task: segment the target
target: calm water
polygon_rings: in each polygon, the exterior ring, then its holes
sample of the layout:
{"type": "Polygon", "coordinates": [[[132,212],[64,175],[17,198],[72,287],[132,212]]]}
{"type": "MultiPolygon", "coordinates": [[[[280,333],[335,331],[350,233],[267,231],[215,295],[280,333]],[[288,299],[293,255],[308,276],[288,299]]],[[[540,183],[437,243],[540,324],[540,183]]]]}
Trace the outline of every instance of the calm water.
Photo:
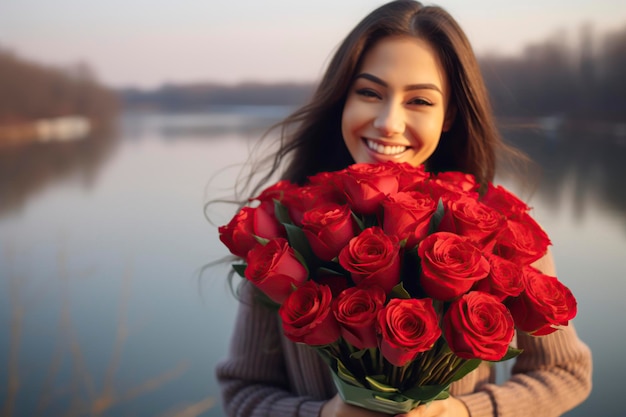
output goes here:
{"type": "MultiPolygon", "coordinates": [[[[115,135],[88,141],[0,150],[0,326],[0,405],[4,415],[221,416],[213,368],[226,351],[236,305],[225,281],[227,266],[211,268],[199,282],[198,270],[207,262],[227,254],[218,242],[216,230],[203,216],[203,203],[233,184],[238,168],[224,168],[243,161],[261,126],[268,125],[283,108],[247,109],[209,114],[124,116],[115,135]]],[[[621,351],[626,341],[626,278],[626,139],[605,135],[546,135],[539,132],[506,131],[507,136],[534,157],[542,168],[542,181],[530,198],[535,215],[551,236],[560,279],[570,287],[579,300],[580,315],[574,321],[581,336],[594,352],[594,390],[588,401],[567,416],[623,416],[620,379],[626,369],[621,351]]],[[[233,208],[212,208],[211,215],[219,225],[228,221],[233,208]]]]}

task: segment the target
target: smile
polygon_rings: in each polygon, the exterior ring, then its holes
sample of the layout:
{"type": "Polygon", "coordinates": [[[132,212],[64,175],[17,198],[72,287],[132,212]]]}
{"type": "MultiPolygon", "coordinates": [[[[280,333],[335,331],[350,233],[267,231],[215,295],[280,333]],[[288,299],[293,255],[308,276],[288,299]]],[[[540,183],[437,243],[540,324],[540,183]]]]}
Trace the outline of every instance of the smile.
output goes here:
{"type": "Polygon", "coordinates": [[[410,147],[399,145],[384,145],[378,142],[369,139],[365,139],[365,143],[369,149],[377,153],[385,155],[398,155],[406,151],[410,147]]]}

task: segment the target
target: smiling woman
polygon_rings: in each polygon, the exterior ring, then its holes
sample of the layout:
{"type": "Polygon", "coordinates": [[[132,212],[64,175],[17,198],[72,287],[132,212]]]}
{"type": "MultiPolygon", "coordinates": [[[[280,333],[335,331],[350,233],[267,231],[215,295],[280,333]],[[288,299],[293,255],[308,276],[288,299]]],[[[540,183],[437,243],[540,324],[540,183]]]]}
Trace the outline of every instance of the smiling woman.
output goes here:
{"type": "MultiPolygon", "coordinates": [[[[406,179],[410,174],[384,174],[385,169],[393,171],[391,162],[401,162],[404,170],[438,178],[449,177],[454,189],[463,189],[470,182],[477,198],[488,201],[496,166],[497,153],[517,154],[502,142],[494,120],[484,82],[470,44],[456,21],[444,9],[410,0],[396,0],[382,6],[365,17],[340,44],[310,102],[276,126],[281,129],[279,150],[270,156],[269,180],[285,164],[284,180],[262,193],[260,211],[241,210],[245,218],[219,228],[222,240],[249,233],[271,241],[285,238],[261,234],[259,217],[250,213],[280,214],[280,207],[264,200],[274,193],[284,195],[294,183],[304,186],[298,200],[315,200],[313,208],[303,203],[298,214],[303,220],[336,191],[341,196],[331,202],[341,204],[351,200],[347,186],[320,190],[320,182],[334,184],[330,171],[348,171],[353,182],[368,183],[356,173],[365,170],[378,182],[385,183],[385,175],[406,179]]],[[[258,300],[258,286],[244,285],[229,357],[217,367],[226,412],[231,416],[374,417],[385,414],[347,404],[334,385],[330,371],[314,350],[286,338],[281,329],[278,315],[258,300]]],[[[495,385],[495,368],[485,363],[449,386],[450,396],[411,409],[405,414],[412,417],[471,417],[558,416],[579,404],[589,393],[591,385],[591,353],[570,325],[537,339],[527,331],[517,331],[517,345],[523,351],[512,370],[513,374],[503,385],[495,385]]],[[[369,266],[384,258],[372,241],[396,241],[362,218],[358,234],[349,244],[366,236],[362,251],[369,266]]],[[[331,291],[324,283],[328,271],[324,268],[312,269],[303,284],[286,297],[291,311],[312,310],[313,302],[301,306],[294,299],[300,288],[319,287],[326,300],[331,291]]],[[[515,264],[521,278],[527,268],[542,276],[556,274],[551,254],[544,249],[526,265],[515,264]]],[[[470,251],[481,267],[476,280],[487,279],[491,265],[471,237],[450,257],[462,259],[470,251]]],[[[346,274],[357,287],[370,280],[360,275],[366,261],[347,264],[343,249],[338,258],[342,268],[336,275],[346,274]]],[[[418,295],[440,285],[441,274],[420,274],[410,282],[418,295]]],[[[382,184],[366,194],[389,200],[394,196],[382,184]]],[[[442,211],[452,210],[457,201],[447,191],[441,197],[442,211]]],[[[377,203],[360,211],[377,219],[389,217],[378,210],[377,203]]],[[[389,300],[395,298],[393,285],[379,285],[389,300]]],[[[391,284],[399,283],[398,270],[411,267],[402,264],[393,270],[391,284]]],[[[326,321],[331,304],[315,304],[315,312],[324,311],[326,321]]],[[[458,285],[470,291],[476,282],[465,279],[458,285]]],[[[448,331],[446,343],[451,346],[460,338],[448,331]]],[[[457,292],[445,293],[445,302],[456,302],[457,292]]],[[[324,207],[324,212],[341,213],[341,206],[324,207]]],[[[467,298],[468,306],[485,298],[479,295],[467,298]]],[[[507,240],[524,245],[524,239],[507,235],[507,240]]],[[[498,351],[508,349],[510,331],[504,346],[498,345],[498,351]]],[[[289,236],[293,223],[282,221],[289,236]]],[[[253,201],[264,180],[249,195],[253,201]]],[[[506,210],[498,206],[499,219],[506,217],[506,210]]],[[[397,194],[418,192],[409,186],[397,194]]],[[[569,314],[557,322],[564,325],[573,315],[569,314]]],[[[270,265],[275,257],[262,257],[270,265]]],[[[254,248],[244,258],[258,254],[254,248]]],[[[422,255],[415,262],[424,266],[422,255]]],[[[462,261],[460,270],[469,269],[462,261]]],[[[333,340],[336,332],[325,336],[333,340]]],[[[502,250],[493,256],[504,256],[502,250]]]]}
{"type": "Polygon", "coordinates": [[[454,111],[448,108],[449,93],[447,80],[443,68],[429,43],[422,40],[408,37],[391,37],[380,40],[366,56],[348,93],[342,117],[342,134],[347,147],[355,162],[366,163],[392,161],[421,165],[434,153],[442,133],[449,129],[454,111]]]}

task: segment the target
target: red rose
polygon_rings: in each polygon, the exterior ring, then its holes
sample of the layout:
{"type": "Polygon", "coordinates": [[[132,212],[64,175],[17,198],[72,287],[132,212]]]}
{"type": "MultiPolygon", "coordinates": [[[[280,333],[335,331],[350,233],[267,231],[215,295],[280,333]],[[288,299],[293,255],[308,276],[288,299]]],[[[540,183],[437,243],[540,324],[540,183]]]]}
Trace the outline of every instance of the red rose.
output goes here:
{"type": "Polygon", "coordinates": [[[522,201],[502,186],[494,186],[491,182],[488,185],[487,191],[481,200],[482,203],[494,209],[509,218],[519,214],[528,212],[530,208],[522,201]]]}
{"type": "Polygon", "coordinates": [[[318,206],[330,203],[345,204],[346,200],[344,195],[336,189],[333,183],[319,184],[311,184],[299,187],[289,191],[284,196],[283,204],[288,210],[291,219],[296,225],[301,226],[304,213],[309,210],[318,206]]]}
{"type": "Polygon", "coordinates": [[[417,184],[414,186],[414,190],[421,193],[429,195],[432,200],[437,202],[441,199],[445,203],[450,200],[452,200],[460,197],[466,195],[460,188],[455,188],[453,189],[442,186],[442,184],[435,181],[428,180],[417,184]]]}
{"type": "Polygon", "coordinates": [[[473,286],[475,282],[486,277],[489,272],[489,264],[481,252],[468,238],[446,232],[438,232],[428,236],[418,245],[418,254],[421,260],[421,272],[420,281],[421,285],[429,296],[439,300],[448,301],[453,299],[468,291],[473,286]]]}
{"type": "Polygon", "coordinates": [[[539,259],[545,255],[548,247],[551,243],[549,238],[542,228],[526,213],[519,214],[519,220],[507,220],[505,228],[498,238],[497,243],[492,252],[504,258],[520,264],[529,264],[539,259]]]}
{"type": "Polygon", "coordinates": [[[470,174],[457,171],[449,171],[445,172],[441,172],[433,175],[431,181],[446,189],[456,193],[459,193],[478,198],[478,191],[479,185],[476,181],[474,176],[470,174]]]}
{"type": "Polygon", "coordinates": [[[473,291],[463,295],[452,303],[444,316],[444,335],[451,350],[458,356],[465,359],[471,359],[476,358],[491,361],[500,360],[506,353],[514,335],[514,321],[506,307],[492,295],[477,291],[473,291]]]}
{"type": "Polygon", "coordinates": [[[376,330],[376,320],[378,312],[383,308],[386,298],[385,291],[380,287],[376,286],[366,288],[352,287],[347,289],[340,293],[333,306],[335,316],[340,325],[341,333],[342,337],[349,343],[358,349],[374,348],[378,346],[378,340],[376,330]]]}
{"type": "Polygon", "coordinates": [[[298,186],[286,180],[281,180],[269,187],[262,191],[260,195],[251,199],[251,200],[264,201],[268,201],[270,202],[274,200],[283,201],[285,194],[297,188],[298,186]]]}
{"type": "Polygon", "coordinates": [[[316,207],[304,213],[302,220],[302,229],[308,240],[315,255],[322,260],[329,261],[336,257],[342,249],[357,233],[358,228],[352,216],[350,209],[346,204],[342,206],[334,203],[327,203],[316,207]]]}
{"type": "Polygon", "coordinates": [[[264,238],[270,239],[282,236],[284,234],[282,226],[276,221],[272,214],[268,213],[268,205],[262,205],[256,208],[248,207],[243,207],[231,220],[227,225],[218,228],[219,236],[220,240],[225,244],[232,254],[240,257],[245,258],[250,250],[259,244],[254,235],[264,238]]]}
{"type": "Polygon", "coordinates": [[[339,264],[351,274],[352,278],[357,285],[370,286],[377,285],[382,287],[388,294],[400,280],[400,247],[398,239],[394,236],[385,235],[382,229],[378,227],[366,228],[362,233],[350,240],[349,244],[339,253],[339,264]]]}
{"type": "Polygon", "coordinates": [[[415,246],[425,237],[428,232],[430,221],[437,207],[437,203],[427,195],[415,192],[401,192],[389,196],[382,202],[383,210],[383,229],[388,234],[397,236],[400,240],[407,239],[406,247],[410,248],[415,246]]]}
{"type": "Polygon", "coordinates": [[[271,299],[279,304],[283,302],[292,291],[306,281],[308,273],[306,269],[295,256],[293,249],[290,247],[286,239],[281,238],[277,238],[269,241],[266,245],[258,245],[250,251],[246,260],[248,264],[244,272],[245,277],[250,281],[271,299]]]}
{"type": "Polygon", "coordinates": [[[388,164],[357,164],[351,165],[346,169],[337,174],[352,210],[360,214],[372,214],[376,212],[379,207],[380,203],[387,195],[396,193],[399,187],[397,171],[394,167],[388,164]]]}
{"type": "Polygon", "coordinates": [[[439,226],[439,231],[445,231],[455,233],[469,238],[473,241],[480,245],[483,250],[491,250],[495,244],[495,237],[502,231],[505,224],[505,218],[496,211],[472,198],[465,196],[460,196],[447,202],[444,216],[439,226]]]}
{"type": "Polygon", "coordinates": [[[309,184],[314,185],[321,185],[330,189],[335,189],[333,190],[339,191],[339,186],[338,186],[340,182],[338,178],[337,172],[321,172],[311,176],[308,178],[309,184]]]}
{"type": "Polygon", "coordinates": [[[523,269],[522,275],[524,282],[525,290],[517,297],[508,302],[508,306],[519,329],[528,333],[538,336],[549,334],[557,330],[557,326],[565,326],[577,314],[577,302],[570,290],[555,277],[543,274],[534,267],[528,266],[523,269]]]}
{"type": "Polygon", "coordinates": [[[414,166],[405,162],[402,163],[386,162],[390,165],[399,173],[397,175],[399,183],[399,191],[412,191],[417,184],[420,184],[429,178],[430,174],[425,171],[424,165],[414,166]]]}
{"type": "Polygon", "coordinates": [[[313,281],[309,280],[291,294],[279,308],[279,314],[282,320],[282,325],[284,333],[289,339],[297,343],[303,343],[313,346],[325,345],[335,342],[340,336],[339,326],[332,312],[332,296],[330,288],[324,285],[319,285],[313,281]]]}
{"type": "Polygon", "coordinates": [[[495,255],[489,254],[486,257],[490,265],[490,272],[486,279],[480,280],[474,285],[473,290],[487,292],[497,297],[500,301],[504,301],[506,298],[518,296],[522,292],[524,288],[522,277],[522,270],[519,265],[504,259],[495,255]]]}
{"type": "Polygon", "coordinates": [[[382,354],[389,362],[398,367],[403,366],[414,359],[418,353],[430,350],[441,334],[441,330],[438,324],[438,317],[433,307],[432,300],[428,298],[424,299],[391,299],[385,308],[378,313],[378,326],[381,336],[380,348],[382,354]]]}

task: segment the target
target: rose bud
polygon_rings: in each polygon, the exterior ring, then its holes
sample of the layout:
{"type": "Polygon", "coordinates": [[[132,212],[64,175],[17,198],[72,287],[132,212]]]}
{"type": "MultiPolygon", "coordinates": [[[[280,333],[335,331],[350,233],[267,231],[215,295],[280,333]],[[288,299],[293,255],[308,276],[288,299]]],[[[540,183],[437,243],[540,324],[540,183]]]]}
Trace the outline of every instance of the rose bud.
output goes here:
{"type": "Polygon", "coordinates": [[[315,346],[325,345],[335,342],[340,336],[339,326],[332,311],[332,296],[330,288],[324,285],[320,285],[310,280],[305,283],[291,294],[280,307],[279,311],[285,336],[294,342],[315,346]]]}
{"type": "Polygon", "coordinates": [[[357,233],[358,229],[347,204],[342,206],[334,203],[327,203],[316,207],[304,213],[302,220],[302,229],[308,240],[312,250],[317,257],[325,261],[329,261],[336,257],[342,249],[357,233]]]}
{"type": "Polygon", "coordinates": [[[411,248],[415,246],[425,237],[428,232],[430,221],[437,208],[437,203],[427,195],[415,192],[400,192],[396,194],[388,196],[382,203],[384,212],[383,217],[383,229],[387,234],[396,236],[401,240],[407,239],[406,247],[411,248]]]}
{"type": "Polygon", "coordinates": [[[490,271],[488,277],[477,282],[472,289],[476,291],[481,291],[489,293],[495,296],[501,301],[504,301],[506,298],[518,296],[523,290],[524,286],[522,278],[522,271],[520,266],[514,263],[492,254],[487,254],[486,257],[490,265],[490,271]]]}
{"type": "Polygon", "coordinates": [[[377,285],[383,288],[386,293],[390,293],[394,286],[400,282],[400,247],[398,239],[394,236],[387,236],[380,227],[372,227],[366,229],[357,236],[351,239],[347,246],[343,248],[338,257],[340,265],[350,273],[354,282],[358,285],[367,286],[377,285]]]}
{"type": "Polygon", "coordinates": [[[438,230],[450,232],[467,237],[479,245],[483,250],[490,251],[496,243],[495,239],[504,227],[506,220],[501,214],[476,200],[476,199],[465,196],[457,196],[447,201],[445,213],[441,222],[438,230]]]}
{"type": "Polygon", "coordinates": [[[391,299],[385,308],[378,313],[378,326],[381,336],[380,348],[383,356],[392,364],[399,367],[403,366],[414,359],[418,353],[430,350],[441,334],[441,330],[438,324],[438,317],[433,307],[432,300],[428,298],[424,299],[391,299]]]}
{"type": "Polygon", "coordinates": [[[334,314],[339,323],[342,337],[349,343],[358,349],[374,348],[378,346],[378,340],[375,326],[377,317],[378,311],[383,308],[386,298],[385,291],[380,287],[377,286],[365,288],[353,287],[347,289],[340,293],[333,305],[334,314]]]}
{"type": "Polygon", "coordinates": [[[494,209],[504,215],[505,217],[510,218],[520,214],[528,212],[531,209],[522,201],[503,187],[501,186],[494,186],[491,182],[488,185],[487,191],[481,199],[482,203],[494,209]]]}
{"type": "Polygon", "coordinates": [[[284,230],[281,225],[277,222],[273,216],[273,209],[271,214],[267,212],[268,205],[262,205],[256,208],[248,207],[243,207],[231,220],[227,225],[218,228],[219,238],[234,255],[245,258],[250,250],[259,244],[255,236],[268,239],[283,236],[284,230]]]}
{"type": "Polygon", "coordinates": [[[513,319],[507,308],[496,298],[490,294],[477,291],[471,291],[452,302],[444,317],[444,335],[451,350],[458,356],[465,359],[479,359],[491,361],[497,361],[504,357],[513,338],[515,329],[513,319]]]}
{"type": "Polygon", "coordinates": [[[547,252],[547,248],[551,244],[550,240],[545,232],[527,213],[520,214],[518,220],[507,220],[505,230],[501,233],[493,250],[494,253],[513,262],[520,264],[529,264],[543,257],[547,252]]]}
{"type": "Polygon", "coordinates": [[[420,284],[428,295],[438,300],[449,301],[468,291],[473,286],[475,282],[486,277],[489,272],[489,263],[478,248],[467,238],[447,232],[438,232],[428,236],[418,245],[418,254],[421,260],[421,269],[420,284]]]}
{"type": "Polygon", "coordinates": [[[399,187],[397,171],[388,164],[362,164],[351,165],[345,170],[337,174],[342,184],[342,188],[345,192],[349,203],[354,212],[361,214],[373,214],[379,209],[381,201],[388,195],[397,193],[399,187]]]}
{"type": "Polygon", "coordinates": [[[525,289],[518,297],[510,300],[507,304],[515,321],[516,326],[521,330],[536,336],[547,335],[557,330],[559,326],[565,326],[577,314],[577,302],[570,290],[555,277],[543,274],[534,267],[528,266],[523,269],[522,273],[525,289]]]}
{"type": "Polygon", "coordinates": [[[266,245],[259,245],[250,251],[246,260],[247,266],[244,272],[245,277],[270,298],[277,303],[282,303],[293,290],[301,285],[306,281],[308,274],[306,269],[296,257],[294,251],[289,245],[286,239],[282,238],[271,239],[266,245]]]}

